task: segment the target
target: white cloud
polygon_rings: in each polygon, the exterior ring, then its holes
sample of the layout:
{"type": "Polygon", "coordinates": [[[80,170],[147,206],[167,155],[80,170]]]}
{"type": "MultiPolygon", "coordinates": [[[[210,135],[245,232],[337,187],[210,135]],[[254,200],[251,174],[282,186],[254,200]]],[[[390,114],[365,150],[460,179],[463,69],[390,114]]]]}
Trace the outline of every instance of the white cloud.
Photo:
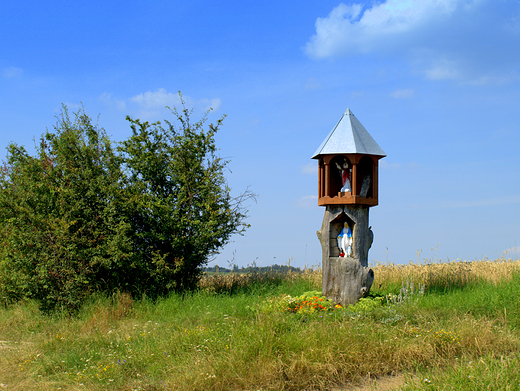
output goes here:
{"type": "Polygon", "coordinates": [[[306,51],[309,56],[318,58],[335,57],[351,53],[363,53],[383,48],[396,39],[414,32],[423,26],[436,20],[448,16],[454,12],[456,4],[466,0],[390,0],[364,10],[361,4],[346,5],[342,3],[335,7],[326,18],[318,18],[316,22],[316,33],[306,45],[306,51]]]}
{"type": "MultiPolygon", "coordinates": [[[[168,92],[165,88],[160,88],[154,91],[147,91],[125,99],[119,99],[112,97],[112,93],[104,92],[98,99],[108,106],[114,106],[120,111],[128,111],[128,114],[134,115],[143,120],[159,120],[161,115],[167,114],[167,107],[173,108],[174,107],[181,108],[182,104],[178,93],[168,92]]],[[[218,110],[222,104],[220,98],[203,98],[196,100],[184,95],[182,97],[187,108],[192,108],[197,111],[205,112],[211,109],[218,110]]]]}
{"type": "MultiPolygon", "coordinates": [[[[69,112],[76,112],[84,107],[83,106],[81,103],[64,102],[66,103],[62,103],[68,108],[69,112]]],[[[55,108],[55,112],[61,111],[62,107],[60,106],[59,108],[55,108]]]]}
{"type": "MultiPolygon", "coordinates": [[[[142,108],[146,110],[162,109],[166,107],[181,106],[180,98],[178,93],[167,92],[164,88],[160,88],[155,91],[149,91],[137,95],[130,98],[130,101],[137,103],[142,108]]],[[[221,100],[217,98],[210,99],[206,98],[195,100],[189,97],[183,95],[183,99],[187,107],[194,107],[206,111],[210,109],[217,110],[221,105],[221,100]]]]}
{"type": "Polygon", "coordinates": [[[459,73],[456,68],[457,67],[452,66],[440,65],[433,65],[433,66],[425,70],[425,74],[428,79],[436,80],[451,79],[456,79],[459,73]]]}
{"type": "Polygon", "coordinates": [[[317,175],[318,171],[317,163],[315,162],[311,162],[307,164],[300,167],[301,173],[307,175],[317,175]]]}
{"type": "Polygon", "coordinates": [[[408,99],[414,96],[414,90],[412,89],[397,89],[390,94],[390,96],[396,99],[408,99]]]}
{"type": "Polygon", "coordinates": [[[299,199],[298,202],[298,207],[307,209],[310,208],[316,207],[317,205],[318,196],[314,195],[307,195],[309,196],[304,196],[299,199]]]}
{"type": "Polygon", "coordinates": [[[359,56],[368,53],[395,56],[409,60],[418,71],[428,78],[433,80],[454,79],[471,82],[476,79],[494,82],[497,76],[505,74],[514,78],[520,62],[520,52],[517,48],[520,37],[520,2],[516,0],[388,0],[384,2],[375,2],[370,6],[355,4],[348,5],[341,3],[332,10],[327,17],[318,18],[316,22],[316,33],[310,38],[305,47],[305,52],[311,57],[317,59],[359,56]]]}
{"type": "Polygon", "coordinates": [[[155,91],[148,91],[137,95],[130,98],[129,100],[138,104],[142,108],[146,110],[162,109],[168,106],[173,106],[180,105],[180,100],[178,94],[167,92],[164,88],[160,88],[155,91]]]}
{"type": "Polygon", "coordinates": [[[200,107],[201,108],[205,111],[209,110],[211,109],[216,111],[220,108],[222,103],[220,98],[216,98],[208,99],[205,98],[194,102],[194,106],[200,107]]]}
{"type": "Polygon", "coordinates": [[[5,68],[2,70],[2,74],[3,78],[8,79],[16,78],[17,77],[21,76],[21,75],[23,71],[21,68],[13,67],[7,67],[9,68],[5,68]]]}
{"type": "Polygon", "coordinates": [[[110,106],[114,106],[120,111],[124,112],[126,109],[126,104],[124,100],[120,100],[115,98],[113,98],[111,93],[104,92],[98,99],[104,103],[106,105],[110,106]]]}
{"type": "Polygon", "coordinates": [[[387,160],[381,160],[379,163],[380,168],[383,169],[398,169],[402,167],[401,163],[388,163],[387,160]]]}

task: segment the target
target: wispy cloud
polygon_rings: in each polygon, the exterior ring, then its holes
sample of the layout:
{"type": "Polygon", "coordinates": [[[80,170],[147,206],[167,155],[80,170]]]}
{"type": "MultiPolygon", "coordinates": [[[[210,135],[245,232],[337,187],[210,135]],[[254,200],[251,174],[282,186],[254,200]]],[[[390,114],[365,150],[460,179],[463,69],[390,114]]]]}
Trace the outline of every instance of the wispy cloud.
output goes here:
{"type": "Polygon", "coordinates": [[[298,202],[298,207],[308,209],[314,207],[316,207],[318,198],[318,196],[314,195],[307,195],[309,196],[304,196],[299,199],[298,202]]]}
{"type": "Polygon", "coordinates": [[[393,162],[395,163],[389,163],[385,160],[381,160],[379,164],[380,168],[384,170],[394,169],[398,169],[402,167],[401,163],[393,162]]]}
{"type": "MultiPolygon", "coordinates": [[[[154,91],[149,91],[143,92],[128,98],[121,99],[113,97],[111,93],[105,92],[98,98],[108,106],[114,106],[120,111],[128,111],[130,115],[135,115],[142,119],[146,120],[151,119],[156,120],[158,116],[165,114],[168,108],[181,107],[181,101],[178,93],[168,92],[165,88],[160,88],[154,91]]],[[[188,96],[183,95],[182,97],[187,107],[204,112],[210,109],[217,110],[221,107],[221,100],[218,98],[208,98],[194,99],[188,96]]]]}
{"type": "Polygon", "coordinates": [[[426,67],[424,71],[425,74],[428,79],[434,80],[455,79],[459,77],[458,65],[455,61],[444,59],[436,59],[430,62],[426,67]]]}
{"type": "Polygon", "coordinates": [[[317,175],[318,171],[317,163],[315,162],[311,162],[307,164],[300,167],[300,171],[302,174],[309,175],[317,175]]]}
{"type": "MultiPolygon", "coordinates": [[[[69,111],[75,112],[81,109],[84,106],[80,103],[70,102],[64,102],[63,104],[66,106],[69,111]]],[[[58,107],[55,108],[55,112],[61,111],[61,105],[58,109],[58,107]]]]}
{"type": "Polygon", "coordinates": [[[390,94],[390,96],[396,99],[408,99],[413,97],[414,95],[414,90],[412,89],[397,89],[390,94]]]}
{"type": "Polygon", "coordinates": [[[384,2],[375,2],[370,6],[359,4],[338,4],[326,17],[318,18],[315,25],[316,32],[305,45],[305,52],[311,57],[317,59],[359,56],[368,53],[377,53],[381,55],[398,55],[409,60],[412,65],[427,78],[434,80],[454,79],[469,82],[475,81],[493,83],[500,79],[518,78],[517,72],[520,59],[520,51],[515,49],[520,38],[520,2],[516,0],[493,1],[489,0],[388,0],[384,2]]]}
{"type": "Polygon", "coordinates": [[[6,79],[10,79],[19,77],[22,75],[23,71],[21,68],[13,67],[7,67],[9,68],[4,68],[2,71],[2,77],[6,79]]]}
{"type": "Polygon", "coordinates": [[[167,92],[164,88],[160,88],[155,91],[148,91],[134,96],[129,99],[130,101],[135,103],[142,108],[146,110],[152,110],[161,109],[167,106],[174,106],[180,104],[180,100],[178,94],[167,92]]]}
{"type": "Polygon", "coordinates": [[[123,112],[126,108],[126,104],[124,100],[116,99],[118,98],[113,98],[111,93],[104,92],[99,98],[99,100],[108,106],[115,106],[118,110],[123,112]]]}

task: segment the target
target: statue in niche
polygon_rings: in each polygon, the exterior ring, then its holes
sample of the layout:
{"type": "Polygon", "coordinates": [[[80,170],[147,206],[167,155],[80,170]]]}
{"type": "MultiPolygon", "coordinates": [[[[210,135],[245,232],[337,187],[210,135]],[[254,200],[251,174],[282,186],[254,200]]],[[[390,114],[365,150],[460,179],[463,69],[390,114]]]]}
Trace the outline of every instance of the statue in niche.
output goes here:
{"type": "Polygon", "coordinates": [[[351,170],[349,167],[348,161],[345,157],[342,165],[336,162],[337,167],[340,172],[342,181],[342,187],[340,191],[341,192],[351,192],[351,170]]]}
{"type": "Polygon", "coordinates": [[[361,190],[359,195],[366,198],[370,187],[371,182],[371,178],[370,175],[366,175],[362,183],[361,190]]]}
{"type": "Polygon", "coordinates": [[[352,231],[347,222],[345,222],[343,228],[337,238],[337,242],[338,246],[340,252],[339,257],[346,257],[344,256],[350,257],[352,253],[352,241],[353,243],[352,235],[352,231]]]}

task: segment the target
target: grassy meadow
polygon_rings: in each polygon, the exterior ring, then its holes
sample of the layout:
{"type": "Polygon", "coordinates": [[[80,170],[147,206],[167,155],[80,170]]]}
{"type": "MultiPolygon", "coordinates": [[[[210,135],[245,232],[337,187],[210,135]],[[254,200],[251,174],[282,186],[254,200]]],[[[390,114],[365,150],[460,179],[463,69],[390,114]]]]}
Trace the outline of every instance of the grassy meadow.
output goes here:
{"type": "Polygon", "coordinates": [[[0,390],[336,390],[345,390],[368,381],[373,389],[384,389],[384,380],[394,376],[402,379],[397,386],[404,390],[520,390],[520,261],[500,259],[467,262],[374,266],[375,280],[370,297],[353,306],[342,308],[326,301],[316,291],[321,290],[321,270],[306,270],[301,273],[260,273],[213,275],[204,277],[197,292],[185,295],[176,295],[154,302],[147,299],[135,300],[125,294],[96,298],[85,304],[78,316],[42,315],[33,301],[0,308],[0,390]]]}

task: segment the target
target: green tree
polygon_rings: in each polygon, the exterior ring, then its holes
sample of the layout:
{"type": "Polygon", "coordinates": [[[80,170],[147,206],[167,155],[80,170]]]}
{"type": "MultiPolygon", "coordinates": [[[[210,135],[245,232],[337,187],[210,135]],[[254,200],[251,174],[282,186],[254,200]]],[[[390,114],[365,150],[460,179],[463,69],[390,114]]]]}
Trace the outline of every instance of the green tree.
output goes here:
{"type": "Polygon", "coordinates": [[[45,311],[60,309],[76,311],[91,293],[121,291],[157,297],[171,292],[193,289],[207,261],[225,245],[233,234],[243,232],[248,226],[244,221],[246,213],[242,203],[255,196],[247,191],[233,199],[223,174],[228,162],[218,157],[214,137],[222,122],[222,118],[204,130],[207,114],[195,124],[190,121],[191,111],[185,108],[181,95],[183,109],[181,113],[173,109],[178,125],[165,121],[166,126],[129,119],[132,135],[115,150],[104,130],[99,128],[81,108],[71,119],[65,106],[53,130],[42,135],[35,157],[24,148],[11,143],[8,148],[8,157],[0,172],[0,297],[9,300],[34,297],[45,311]]]}
{"type": "Polygon", "coordinates": [[[217,156],[214,135],[222,125],[223,117],[204,130],[207,114],[198,122],[191,122],[192,110],[187,110],[181,95],[182,111],[171,110],[177,120],[175,124],[166,120],[164,128],[159,122],[149,123],[128,117],[133,135],[119,146],[125,175],[123,215],[131,225],[131,241],[133,245],[133,263],[136,272],[128,276],[133,279],[129,284],[152,297],[166,294],[171,291],[180,291],[195,288],[203,267],[229,240],[231,235],[243,232],[248,226],[244,221],[246,213],[243,202],[255,196],[247,190],[236,198],[231,197],[224,175],[224,170],[228,162],[217,156]]]}
{"type": "Polygon", "coordinates": [[[105,132],[92,123],[91,118],[81,109],[70,118],[65,105],[52,132],[48,131],[43,135],[37,148],[37,154],[33,157],[22,147],[12,144],[8,148],[8,157],[0,175],[0,290],[5,298],[12,299],[31,297],[39,300],[42,309],[48,311],[58,309],[77,310],[86,296],[94,291],[118,288],[121,284],[120,272],[125,269],[125,260],[130,258],[131,247],[127,234],[128,226],[118,214],[116,201],[120,198],[120,163],[105,132]]]}

